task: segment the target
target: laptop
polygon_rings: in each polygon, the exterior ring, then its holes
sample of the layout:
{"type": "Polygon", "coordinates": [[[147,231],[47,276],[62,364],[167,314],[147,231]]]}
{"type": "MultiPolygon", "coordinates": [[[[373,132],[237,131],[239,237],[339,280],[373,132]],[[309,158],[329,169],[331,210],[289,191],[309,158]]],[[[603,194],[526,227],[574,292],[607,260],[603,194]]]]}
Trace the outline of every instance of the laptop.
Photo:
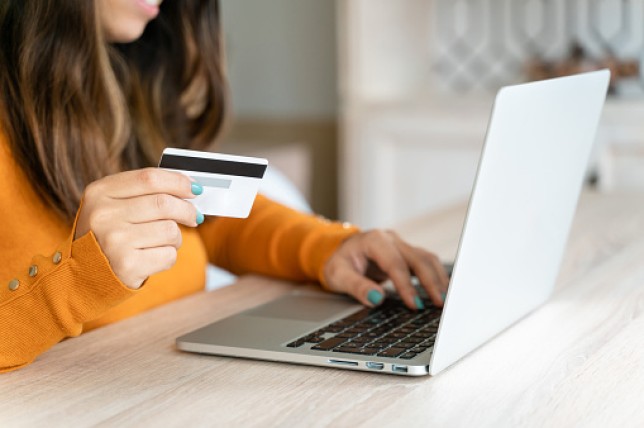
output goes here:
{"type": "Polygon", "coordinates": [[[270,302],[216,322],[176,339],[177,349],[198,353],[286,362],[409,376],[436,375],[501,332],[545,302],[553,290],[581,189],[610,79],[609,70],[588,73],[502,88],[496,96],[443,310],[434,307],[426,300],[426,310],[410,311],[393,295],[378,308],[368,309],[347,297],[321,292],[297,291],[270,302]]]}

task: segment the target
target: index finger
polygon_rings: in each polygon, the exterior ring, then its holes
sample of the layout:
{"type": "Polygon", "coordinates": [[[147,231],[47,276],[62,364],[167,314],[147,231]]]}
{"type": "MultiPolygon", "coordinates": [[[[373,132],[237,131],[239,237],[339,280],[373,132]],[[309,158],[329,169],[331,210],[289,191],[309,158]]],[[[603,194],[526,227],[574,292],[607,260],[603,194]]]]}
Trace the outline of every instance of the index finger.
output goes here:
{"type": "Polygon", "coordinates": [[[201,187],[192,181],[185,175],[180,173],[157,168],[149,168],[141,169],[123,172],[106,178],[106,195],[112,198],[119,199],[125,199],[140,196],[158,194],[163,193],[175,196],[183,199],[194,198],[195,195],[200,193],[201,187]]]}
{"type": "Polygon", "coordinates": [[[400,248],[402,253],[416,275],[434,305],[438,307],[443,307],[444,300],[443,296],[447,289],[449,281],[445,272],[437,257],[431,253],[423,249],[411,246],[401,241],[400,248]]]}
{"type": "Polygon", "coordinates": [[[396,245],[392,242],[388,240],[380,240],[376,239],[368,242],[368,246],[365,249],[365,255],[376,263],[381,270],[391,279],[398,293],[406,306],[412,309],[422,309],[422,305],[412,284],[409,266],[396,245]]]}

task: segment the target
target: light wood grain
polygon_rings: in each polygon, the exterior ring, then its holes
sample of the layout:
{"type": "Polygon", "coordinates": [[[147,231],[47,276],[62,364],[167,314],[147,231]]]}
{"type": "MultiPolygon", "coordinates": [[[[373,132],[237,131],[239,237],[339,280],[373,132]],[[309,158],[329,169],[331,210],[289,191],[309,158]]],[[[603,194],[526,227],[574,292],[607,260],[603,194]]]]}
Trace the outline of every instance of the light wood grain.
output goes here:
{"type": "MultiPolygon", "coordinates": [[[[555,294],[547,304],[451,368],[434,378],[410,378],[181,353],[174,349],[174,337],[212,321],[269,300],[293,289],[295,285],[256,277],[244,277],[236,285],[210,293],[200,293],[133,318],[63,342],[23,370],[0,376],[0,427],[10,426],[341,426],[643,426],[644,420],[641,392],[644,388],[644,202],[643,196],[586,194],[582,199],[555,294]]],[[[435,248],[445,259],[454,255],[465,207],[458,208],[402,225],[398,230],[414,243],[435,248]]]]}

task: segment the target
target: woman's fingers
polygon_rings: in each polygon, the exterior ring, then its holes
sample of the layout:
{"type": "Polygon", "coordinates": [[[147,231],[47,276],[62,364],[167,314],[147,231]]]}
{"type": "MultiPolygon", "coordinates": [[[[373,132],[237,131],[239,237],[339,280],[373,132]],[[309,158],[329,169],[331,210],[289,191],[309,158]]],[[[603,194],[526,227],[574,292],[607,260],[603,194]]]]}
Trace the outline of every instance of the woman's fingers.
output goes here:
{"type": "Polygon", "coordinates": [[[152,275],[169,269],[176,263],[177,253],[177,249],[173,246],[160,247],[135,250],[127,253],[121,253],[119,257],[115,257],[114,260],[110,260],[114,270],[122,273],[118,278],[129,287],[134,289],[139,288],[148,277],[152,275]],[[146,266],[145,270],[137,269],[137,266],[146,266]]]}
{"type": "Polygon", "coordinates": [[[384,301],[385,295],[384,289],[378,284],[367,278],[360,272],[356,271],[351,262],[345,259],[339,259],[332,272],[327,277],[328,287],[333,291],[350,295],[364,305],[369,307],[373,307],[378,305],[384,301]]]}
{"type": "MultiPolygon", "coordinates": [[[[117,174],[98,180],[87,187],[83,197],[83,202],[76,226],[75,239],[83,236],[91,230],[109,261],[116,276],[130,288],[138,288],[148,276],[168,268],[175,263],[177,249],[181,246],[182,238],[178,224],[195,227],[198,221],[196,208],[184,199],[192,198],[203,190],[198,185],[180,173],[154,168],[146,168],[117,174]]],[[[200,215],[201,222],[204,216],[200,215]]]]}
{"type": "Polygon", "coordinates": [[[191,227],[197,227],[197,212],[195,206],[188,202],[175,196],[167,194],[156,194],[152,195],[147,195],[120,201],[122,206],[125,211],[124,218],[130,223],[137,224],[160,220],[172,220],[178,223],[191,227]]]}
{"type": "Polygon", "coordinates": [[[373,231],[352,236],[345,242],[328,261],[324,276],[332,290],[350,294],[363,303],[371,306],[373,302],[367,303],[370,291],[382,291],[382,288],[372,280],[382,279],[382,274],[390,279],[404,303],[412,309],[423,309],[424,305],[412,283],[410,271],[414,272],[427,292],[434,304],[441,307],[443,303],[442,293],[447,289],[448,279],[437,257],[429,252],[409,245],[392,232],[373,231]],[[370,263],[375,264],[380,275],[378,278],[367,278],[370,263]]]}
{"type": "Polygon", "coordinates": [[[171,246],[178,250],[182,244],[182,236],[180,228],[176,222],[171,220],[162,220],[152,222],[133,225],[128,228],[128,239],[127,244],[136,249],[142,249],[171,246]]]}
{"type": "Polygon", "coordinates": [[[182,174],[157,168],[146,168],[124,172],[106,177],[88,186],[88,192],[94,192],[104,196],[116,199],[123,199],[146,195],[163,194],[172,195],[182,199],[194,198],[193,187],[193,182],[186,176],[182,174]]]}
{"type": "Polygon", "coordinates": [[[434,254],[421,248],[415,247],[414,250],[419,253],[422,259],[425,260],[425,266],[432,266],[432,271],[437,278],[438,289],[443,296],[446,293],[449,285],[450,279],[445,268],[445,267],[438,257],[434,254]]]}
{"type": "Polygon", "coordinates": [[[402,241],[398,241],[398,247],[408,264],[419,280],[434,305],[440,307],[444,304],[442,294],[447,288],[447,277],[437,257],[430,253],[420,249],[411,246],[402,241]]]}
{"type": "Polygon", "coordinates": [[[409,308],[416,309],[423,309],[423,304],[416,292],[412,284],[409,266],[407,262],[393,241],[392,236],[390,232],[375,231],[370,233],[365,250],[365,255],[376,263],[383,272],[390,278],[402,300],[409,308]]]}

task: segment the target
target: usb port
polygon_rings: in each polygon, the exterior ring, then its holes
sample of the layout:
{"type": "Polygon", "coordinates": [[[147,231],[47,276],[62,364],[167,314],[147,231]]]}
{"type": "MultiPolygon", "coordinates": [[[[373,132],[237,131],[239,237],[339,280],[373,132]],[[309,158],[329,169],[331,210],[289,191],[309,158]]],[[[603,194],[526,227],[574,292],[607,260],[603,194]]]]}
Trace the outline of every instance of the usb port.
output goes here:
{"type": "Polygon", "coordinates": [[[392,367],[392,372],[403,373],[407,373],[408,371],[408,367],[406,366],[393,364],[392,367]]]}
{"type": "Polygon", "coordinates": [[[382,370],[384,369],[384,365],[383,363],[371,362],[367,362],[366,365],[367,368],[374,370],[382,370]]]}

